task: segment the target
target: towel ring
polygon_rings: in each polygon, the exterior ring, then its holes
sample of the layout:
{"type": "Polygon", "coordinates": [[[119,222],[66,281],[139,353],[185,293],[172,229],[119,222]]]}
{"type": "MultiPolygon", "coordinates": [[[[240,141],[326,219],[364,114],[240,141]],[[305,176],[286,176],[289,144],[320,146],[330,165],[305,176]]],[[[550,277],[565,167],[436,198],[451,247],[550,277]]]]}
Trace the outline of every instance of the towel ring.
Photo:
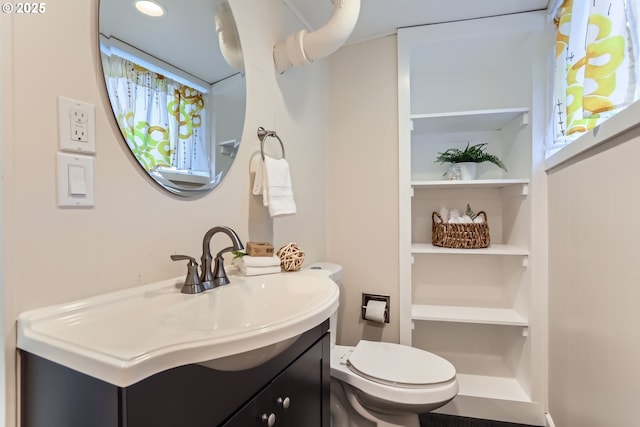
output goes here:
{"type": "Polygon", "coordinates": [[[285,159],[285,152],[284,145],[282,141],[275,131],[270,131],[266,130],[262,127],[258,127],[257,134],[258,137],[261,142],[261,156],[263,161],[265,160],[264,147],[264,142],[267,137],[272,137],[276,138],[279,142],[281,147],[282,153],[282,158],[285,159]]]}

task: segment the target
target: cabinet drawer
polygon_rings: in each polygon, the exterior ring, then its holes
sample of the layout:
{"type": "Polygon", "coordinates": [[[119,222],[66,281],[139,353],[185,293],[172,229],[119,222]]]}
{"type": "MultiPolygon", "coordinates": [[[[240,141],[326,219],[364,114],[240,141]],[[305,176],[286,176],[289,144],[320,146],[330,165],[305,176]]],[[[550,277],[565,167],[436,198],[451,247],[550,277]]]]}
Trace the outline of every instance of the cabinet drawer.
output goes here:
{"type": "Polygon", "coordinates": [[[327,417],[323,413],[324,389],[322,378],[328,376],[330,372],[322,372],[329,368],[323,364],[323,349],[328,345],[328,336],[316,344],[294,362],[276,378],[260,393],[225,424],[224,427],[275,426],[294,426],[319,427],[323,425],[323,418],[327,417]]]}

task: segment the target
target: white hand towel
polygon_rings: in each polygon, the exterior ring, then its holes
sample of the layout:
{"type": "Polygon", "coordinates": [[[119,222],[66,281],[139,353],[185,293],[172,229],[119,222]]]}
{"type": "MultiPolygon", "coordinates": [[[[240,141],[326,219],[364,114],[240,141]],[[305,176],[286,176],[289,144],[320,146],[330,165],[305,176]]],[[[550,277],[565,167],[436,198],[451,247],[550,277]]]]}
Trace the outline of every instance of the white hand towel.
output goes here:
{"type": "Polygon", "coordinates": [[[246,276],[251,276],[269,274],[280,273],[281,271],[280,266],[262,267],[249,267],[241,265],[239,268],[242,274],[246,276]]]}
{"type": "Polygon", "coordinates": [[[262,195],[263,191],[264,183],[263,184],[264,174],[263,170],[264,168],[264,163],[260,157],[261,156],[255,156],[258,158],[252,160],[250,168],[255,173],[253,185],[252,190],[252,195],[262,195]]]}
{"type": "Polygon", "coordinates": [[[246,255],[235,259],[238,266],[253,267],[266,267],[279,266],[281,262],[279,256],[264,257],[246,255]]]}
{"type": "Polygon", "coordinates": [[[269,207],[269,212],[272,217],[283,215],[296,214],[296,206],[293,193],[291,180],[288,162],[284,159],[276,159],[265,156],[263,168],[264,175],[263,180],[263,204],[269,207]]]}

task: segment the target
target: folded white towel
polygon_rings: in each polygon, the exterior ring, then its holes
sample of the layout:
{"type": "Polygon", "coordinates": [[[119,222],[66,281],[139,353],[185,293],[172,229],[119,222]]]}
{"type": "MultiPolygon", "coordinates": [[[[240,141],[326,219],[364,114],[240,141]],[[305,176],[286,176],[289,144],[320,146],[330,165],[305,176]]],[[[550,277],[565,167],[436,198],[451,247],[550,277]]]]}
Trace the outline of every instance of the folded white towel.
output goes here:
{"type": "Polygon", "coordinates": [[[272,217],[283,215],[296,214],[296,206],[293,193],[289,167],[288,162],[284,159],[276,159],[265,156],[263,167],[263,205],[269,207],[269,212],[272,217]]]}
{"type": "Polygon", "coordinates": [[[281,261],[278,256],[263,257],[255,256],[246,255],[234,259],[235,264],[239,266],[252,267],[263,267],[280,266],[281,261]]]}
{"type": "Polygon", "coordinates": [[[243,275],[247,276],[251,276],[269,274],[280,273],[281,269],[279,265],[278,266],[264,267],[249,267],[242,265],[238,267],[243,275]]]}

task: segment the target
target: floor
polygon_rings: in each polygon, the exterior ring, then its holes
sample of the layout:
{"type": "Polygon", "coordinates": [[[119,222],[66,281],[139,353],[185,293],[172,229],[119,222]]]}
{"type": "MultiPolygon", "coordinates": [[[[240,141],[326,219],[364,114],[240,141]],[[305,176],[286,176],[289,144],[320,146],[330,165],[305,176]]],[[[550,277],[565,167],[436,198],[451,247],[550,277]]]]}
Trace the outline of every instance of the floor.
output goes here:
{"type": "Polygon", "coordinates": [[[526,425],[495,421],[446,415],[431,413],[420,415],[420,423],[421,427],[536,427],[526,425]]]}

